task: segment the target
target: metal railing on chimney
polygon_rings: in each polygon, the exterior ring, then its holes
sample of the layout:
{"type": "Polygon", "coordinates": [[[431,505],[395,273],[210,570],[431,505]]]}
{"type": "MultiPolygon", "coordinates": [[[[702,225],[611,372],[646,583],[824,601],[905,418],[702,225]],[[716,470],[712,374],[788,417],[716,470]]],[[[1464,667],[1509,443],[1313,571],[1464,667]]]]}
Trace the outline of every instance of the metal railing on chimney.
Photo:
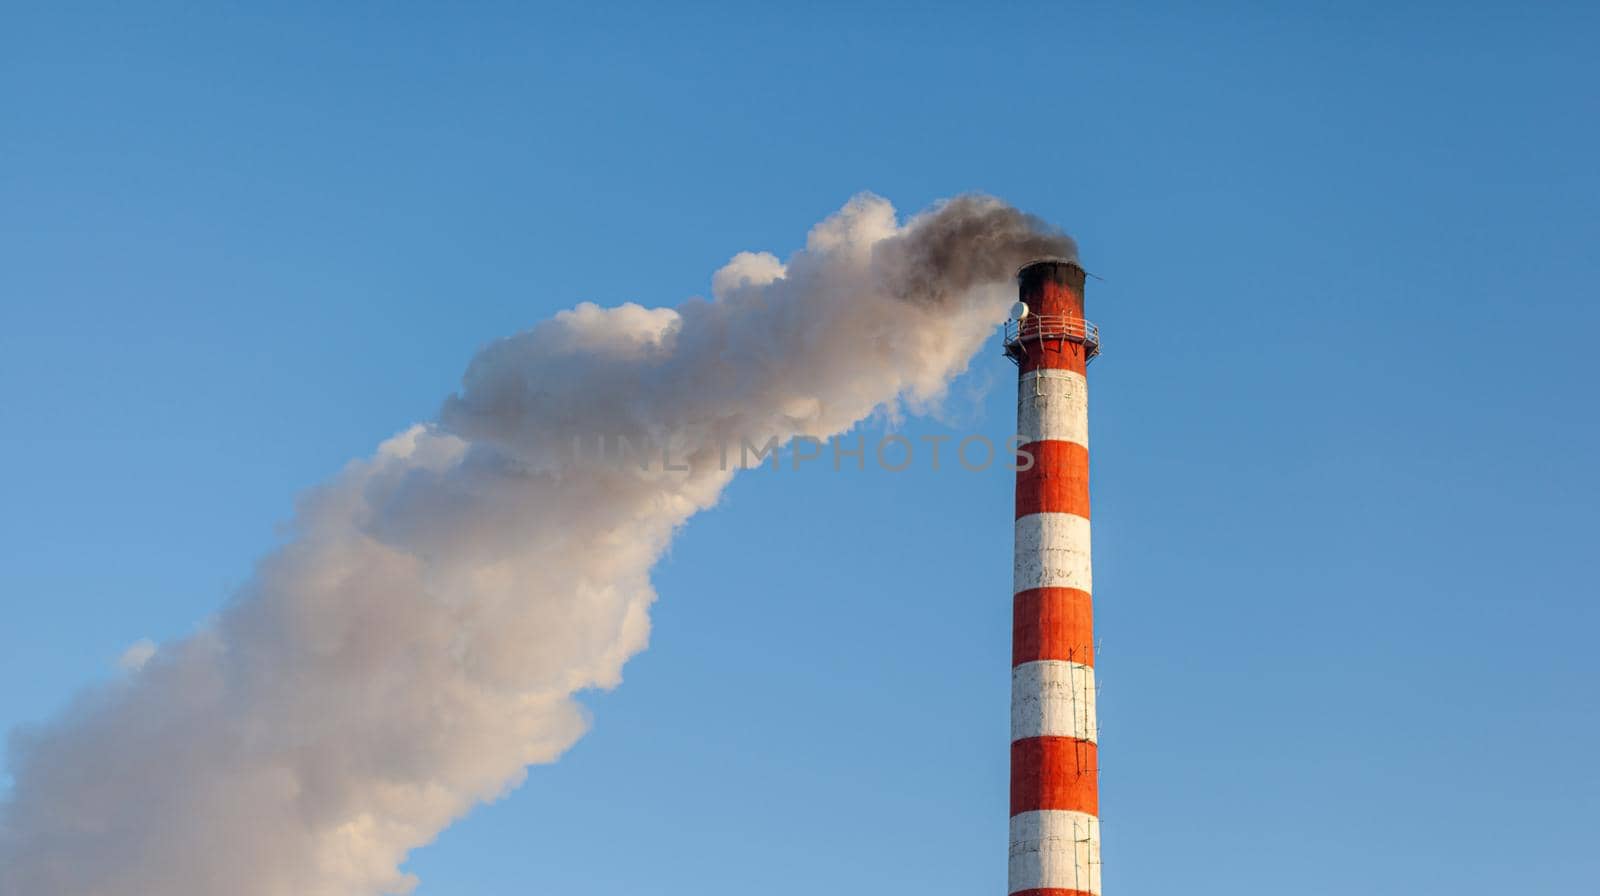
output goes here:
{"type": "Polygon", "coordinates": [[[1062,343],[1072,343],[1084,346],[1086,362],[1099,354],[1100,340],[1098,326],[1081,318],[1065,315],[1043,315],[1029,314],[1021,319],[1007,321],[1004,326],[1003,337],[1006,355],[1018,362],[1035,350],[1045,350],[1053,343],[1056,350],[1060,350],[1062,343]]]}

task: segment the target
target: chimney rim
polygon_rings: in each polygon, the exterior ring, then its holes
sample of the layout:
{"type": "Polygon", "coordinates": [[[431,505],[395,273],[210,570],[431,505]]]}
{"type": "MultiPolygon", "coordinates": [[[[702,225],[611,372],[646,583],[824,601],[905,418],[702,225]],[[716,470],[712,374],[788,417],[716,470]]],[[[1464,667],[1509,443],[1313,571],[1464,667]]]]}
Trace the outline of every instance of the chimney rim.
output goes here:
{"type": "Polygon", "coordinates": [[[1045,264],[1058,264],[1076,268],[1087,273],[1079,261],[1075,258],[1063,256],[1040,256],[1025,263],[1018,268],[1014,276],[1016,279],[1020,279],[1025,271],[1033,267],[1045,264]]]}

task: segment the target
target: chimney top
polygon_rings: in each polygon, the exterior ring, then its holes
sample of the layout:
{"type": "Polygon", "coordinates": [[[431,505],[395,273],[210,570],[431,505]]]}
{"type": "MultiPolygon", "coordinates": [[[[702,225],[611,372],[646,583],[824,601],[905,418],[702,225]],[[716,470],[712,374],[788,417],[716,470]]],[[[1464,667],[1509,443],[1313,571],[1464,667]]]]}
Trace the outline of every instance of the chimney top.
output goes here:
{"type": "Polygon", "coordinates": [[[1076,259],[1063,256],[1041,256],[1028,261],[1018,269],[1015,276],[1019,278],[1030,268],[1041,265],[1051,264],[1068,266],[1080,270],[1084,270],[1081,265],[1076,259]]]}

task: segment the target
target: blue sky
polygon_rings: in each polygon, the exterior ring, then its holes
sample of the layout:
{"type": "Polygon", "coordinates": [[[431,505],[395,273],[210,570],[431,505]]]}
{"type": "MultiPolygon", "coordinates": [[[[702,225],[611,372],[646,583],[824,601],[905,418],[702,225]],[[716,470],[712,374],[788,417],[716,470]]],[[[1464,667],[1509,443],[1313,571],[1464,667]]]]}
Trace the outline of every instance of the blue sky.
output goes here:
{"type": "MultiPolygon", "coordinates": [[[[793,251],[810,225],[863,189],[910,211],[963,190],[988,190],[1066,227],[1080,239],[1106,349],[1091,371],[1106,883],[1115,893],[1581,892],[1600,871],[1592,840],[1600,801],[1593,512],[1600,498],[1592,357],[1600,226],[1598,13],[1575,5],[1410,4],[1120,8],[1109,5],[678,7],[283,5],[274,11],[42,4],[10,8],[0,38],[0,366],[9,405],[0,440],[7,512],[0,516],[0,729],[47,718],[137,639],[181,636],[227,599],[289,515],[295,495],[413,421],[431,418],[476,347],[582,300],[668,304],[709,290],[709,274],[737,250],[793,251]]],[[[656,574],[655,636],[616,692],[592,696],[594,730],[566,756],[412,857],[425,894],[1000,893],[1005,879],[1010,477],[919,467],[905,474],[749,473],[685,531],[656,574]]],[[[996,344],[957,385],[945,421],[911,420],[907,433],[1012,431],[1011,368],[996,344]]]]}

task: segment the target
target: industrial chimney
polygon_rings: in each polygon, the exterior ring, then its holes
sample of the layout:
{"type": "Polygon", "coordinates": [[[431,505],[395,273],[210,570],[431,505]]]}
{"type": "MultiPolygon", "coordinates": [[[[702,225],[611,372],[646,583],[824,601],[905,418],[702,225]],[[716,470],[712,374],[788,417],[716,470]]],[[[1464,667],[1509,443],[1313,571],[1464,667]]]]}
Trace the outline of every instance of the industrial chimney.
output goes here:
{"type": "Polygon", "coordinates": [[[1081,896],[1101,893],[1097,744],[1093,650],[1087,432],[1086,365],[1099,351],[1098,330],[1083,318],[1085,271],[1074,262],[1055,258],[1033,261],[1018,272],[1019,300],[1005,329],[1005,352],[1019,366],[1018,433],[1034,464],[1016,475],[1010,809],[1009,894],[1017,896],[1081,896]]]}

